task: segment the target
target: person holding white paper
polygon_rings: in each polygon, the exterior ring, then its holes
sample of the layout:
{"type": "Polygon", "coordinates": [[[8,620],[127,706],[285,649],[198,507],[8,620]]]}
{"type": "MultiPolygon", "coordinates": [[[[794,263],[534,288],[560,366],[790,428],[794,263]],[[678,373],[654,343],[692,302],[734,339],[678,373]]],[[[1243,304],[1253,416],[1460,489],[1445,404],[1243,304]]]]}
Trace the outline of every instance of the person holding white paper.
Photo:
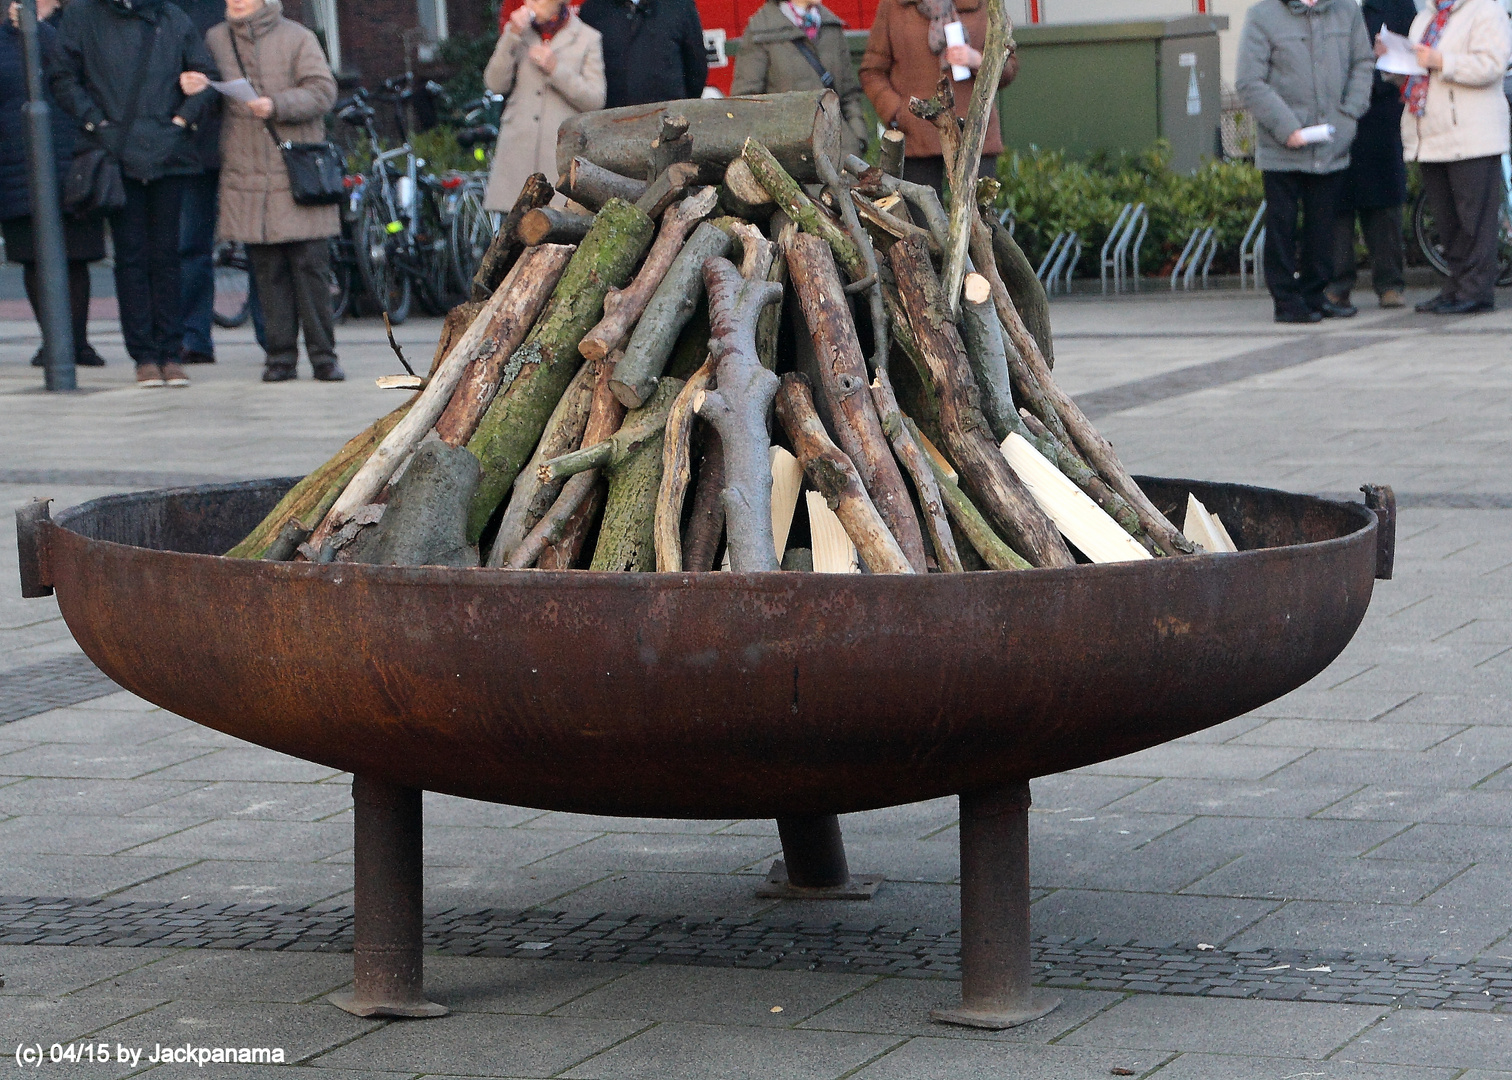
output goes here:
{"type": "Polygon", "coordinates": [[[1335,209],[1343,173],[1348,166],[1357,123],[1369,106],[1374,59],[1360,8],[1353,0],[1260,0],[1248,10],[1240,42],[1235,86],[1257,125],[1256,163],[1263,173],[1267,205],[1264,264],[1277,322],[1302,323],[1355,315],[1355,307],[1331,303],[1324,291],[1333,275],[1333,246],[1335,209]],[[1332,124],[1333,137],[1310,142],[1306,129],[1332,124]],[[1302,216],[1300,261],[1297,254],[1299,210],[1302,216]]]}

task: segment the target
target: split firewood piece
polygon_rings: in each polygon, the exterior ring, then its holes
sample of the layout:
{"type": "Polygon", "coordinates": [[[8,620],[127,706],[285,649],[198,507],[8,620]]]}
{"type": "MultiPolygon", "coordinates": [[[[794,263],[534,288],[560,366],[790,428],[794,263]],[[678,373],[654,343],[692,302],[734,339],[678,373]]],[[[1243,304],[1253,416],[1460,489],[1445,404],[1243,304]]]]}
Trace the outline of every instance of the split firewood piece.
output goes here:
{"type": "MultiPolygon", "coordinates": [[[[374,502],[380,491],[440,419],[465,375],[479,360],[487,362],[501,353],[510,358],[540,313],[554,277],[541,271],[537,260],[519,261],[433,374],[407,415],[391,430],[352,479],[308,541],[317,552],[328,537],[348,521],[359,507],[374,502]],[[536,288],[514,288],[517,283],[523,285],[528,278],[536,288]]],[[[545,251],[539,262],[550,262],[556,255],[545,251]]]]}
{"type": "Polygon", "coordinates": [[[469,441],[483,416],[499,390],[505,367],[514,351],[539,315],[559,281],[575,249],[564,245],[541,245],[530,249],[521,256],[509,278],[509,290],[519,294],[513,302],[529,299],[529,304],[520,308],[519,317],[510,321],[497,348],[483,348],[470,365],[436,423],[437,435],[450,445],[463,446],[469,441]]]}
{"type": "Polygon", "coordinates": [[[732,568],[736,572],[776,571],[781,567],[772,549],[770,442],[766,422],[778,384],[776,375],[760,364],[754,334],[761,309],[781,298],[781,287],[772,281],[743,279],[734,265],[724,258],[710,258],[703,267],[711,320],[710,357],[715,361],[716,390],[706,390],[694,400],[694,411],[714,427],[722,442],[725,480],[721,491],[732,568]]]}
{"type": "Polygon", "coordinates": [[[360,466],[387,435],[405,416],[414,403],[413,398],[371,424],[348,441],[334,456],[311,472],[291,488],[257,526],[239,543],[226,553],[227,557],[263,559],[287,521],[298,522],[307,534],[323,519],[331,504],[360,466]]]}
{"type": "Polygon", "coordinates": [[[1048,368],[1054,369],[1054,356],[1049,303],[1043,284],[1038,277],[1034,267],[1007,229],[995,216],[983,210],[983,222],[989,227],[995,264],[1006,290],[1030,333],[1038,345],[1048,368]]]}
{"type": "Polygon", "coordinates": [[[878,166],[883,172],[901,178],[906,155],[906,144],[904,131],[894,128],[889,128],[883,132],[880,141],[880,150],[878,166]]]}
{"type": "Polygon", "coordinates": [[[503,566],[508,557],[552,505],[560,493],[560,484],[543,483],[536,472],[540,464],[579,448],[588,420],[597,374],[597,365],[587,361],[575,376],[553,411],[529,467],[522,469],[515,482],[495,539],[484,565],[491,567],[503,566]]]}
{"type": "Polygon", "coordinates": [[[927,450],[917,442],[906,427],[887,370],[878,369],[869,388],[884,431],[898,460],[908,472],[921,509],[924,524],[934,550],[936,564],[942,572],[962,572],[963,568],[934,473],[925,457],[927,450]]]}
{"type": "Polygon", "coordinates": [[[851,236],[820,209],[782,167],[768,149],[752,137],[746,140],[742,153],[752,175],[773,198],[779,207],[804,231],[819,237],[829,244],[838,262],[852,281],[863,280],[868,274],[861,251],[851,236]]]}
{"type": "Polygon", "coordinates": [[[681,331],[703,298],[703,265],[708,259],[725,254],[731,243],[729,235],[711,223],[703,222],[696,228],[670,264],[634,329],[622,359],[616,366],[611,385],[617,397],[628,407],[638,407],[651,398],[681,331]]]}
{"type": "Polygon", "coordinates": [[[501,222],[472,279],[470,299],[476,303],[488,300],[512,268],[525,246],[518,236],[518,226],[525,214],[534,209],[549,204],[556,193],[545,174],[535,173],[527,179],[514,205],[501,222]]]}
{"type": "Polygon", "coordinates": [[[1059,534],[1003,458],[978,404],[976,388],[958,331],[949,315],[925,245],[920,240],[900,240],[889,252],[902,300],[937,399],[945,447],[986,515],[1013,546],[1037,566],[1067,566],[1075,563],[1059,534]]]}
{"type": "Polygon", "coordinates": [[[480,536],[539,441],[550,414],[580,365],[579,343],[590,328],[601,319],[606,290],[627,283],[651,241],[654,224],[645,214],[623,202],[612,200],[598,213],[594,224],[563,273],[545,309],[524,345],[511,357],[502,383],[506,385],[495,397],[468,445],[485,469],[469,517],[469,540],[480,536]]]}
{"type": "Polygon", "coordinates": [[[356,538],[342,554],[345,561],[383,565],[478,567],[478,552],[464,537],[467,508],[479,479],[479,462],[465,450],[436,440],[426,442],[413,457],[395,485],[380,519],[356,538]]]}
{"type": "MultiPolygon", "coordinates": [[[[934,473],[949,514],[967,540],[992,570],[1016,570],[1031,569],[1032,565],[1004,542],[961,489],[947,461],[936,452],[929,455],[928,462],[934,473]]],[[[928,444],[928,440],[910,418],[904,418],[905,425],[918,441],[928,444]]]]}
{"type": "Polygon", "coordinates": [[[525,245],[532,246],[546,243],[557,244],[576,244],[585,236],[593,221],[593,215],[576,213],[549,206],[532,209],[521,219],[518,229],[519,236],[525,245]]]}
{"type": "Polygon", "coordinates": [[[1104,482],[1081,458],[1052,435],[1036,417],[1021,409],[1018,417],[1022,426],[1014,430],[1044,457],[1059,468],[1063,475],[1085,494],[1129,535],[1154,556],[1165,554],[1150,538],[1133,508],[1104,482]]]}
{"type": "Polygon", "coordinates": [[[861,573],[861,566],[858,551],[837,514],[829,508],[824,496],[815,491],[805,492],[811,540],[810,570],[814,573],[861,573]]]}
{"type": "MultiPolygon", "coordinates": [[[[542,568],[568,569],[574,565],[602,506],[604,485],[600,483],[598,470],[591,470],[568,479],[551,508],[523,539],[503,565],[516,570],[538,565],[542,568]]],[[[622,425],[626,411],[610,390],[609,380],[617,354],[613,354],[598,365],[588,418],[581,440],[582,447],[594,446],[612,436],[622,425]]]]}
{"type": "Polygon", "coordinates": [[[794,446],[810,482],[840,520],[866,567],[873,573],[912,573],[917,572],[867,494],[852,460],[830,438],[815,409],[808,380],[798,372],[784,376],[776,398],[777,415],[794,446]]]}
{"type": "Polygon", "coordinates": [[[710,358],[683,385],[669,412],[664,439],[661,483],[656,505],[654,533],[657,571],[678,572],[683,571],[681,526],[685,498],[692,476],[691,442],[694,414],[692,401],[710,385],[715,363],[710,358]]]}
{"type": "Polygon", "coordinates": [[[692,141],[689,135],[689,121],[685,115],[663,115],[661,123],[661,129],[650,145],[652,173],[659,174],[673,164],[692,161],[692,141]]]}
{"type": "Polygon", "coordinates": [[[657,237],[635,279],[624,289],[611,289],[606,295],[604,303],[605,315],[589,332],[579,345],[579,352],[589,360],[602,360],[621,345],[646,308],[691,231],[713,210],[718,195],[713,187],[706,187],[685,199],[663,216],[657,237]]]}
{"type": "MultiPolygon", "coordinates": [[[[774,550],[779,562],[783,562],[788,538],[802,485],[803,473],[802,465],[794,455],[781,446],[773,445],[770,449],[770,456],[772,475],[772,509],[774,550]]],[[[721,569],[727,572],[730,568],[728,551],[721,569]]],[[[783,569],[788,569],[784,563],[783,569]]]]}
{"type": "Polygon", "coordinates": [[[633,204],[642,197],[649,185],[646,181],[625,176],[602,167],[582,157],[574,157],[559,181],[558,189],[564,196],[595,212],[602,208],[612,197],[633,204]]]}
{"type": "Polygon", "coordinates": [[[708,572],[714,569],[725,522],[723,497],[724,477],[724,451],[718,433],[706,424],[702,433],[693,502],[688,514],[688,522],[682,536],[682,570],[692,572],[708,572]]]}
{"type": "Polygon", "coordinates": [[[834,259],[826,244],[815,235],[797,234],[785,251],[795,294],[816,350],[819,387],[839,445],[854,465],[867,492],[915,573],[926,569],[922,532],[900,470],[892,453],[876,407],[867,388],[866,365],[834,259]]]}
{"type": "Polygon", "coordinates": [[[1003,454],[1039,504],[1066,538],[1095,563],[1131,561],[1153,557],[1133,538],[1019,434],[1011,432],[1000,446],[1003,454]]]}
{"type": "Polygon", "coordinates": [[[590,568],[597,571],[644,572],[656,570],[654,523],[662,470],[664,430],[671,407],[683,385],[679,380],[663,378],[651,400],[644,407],[629,411],[619,433],[587,452],[609,449],[597,462],[607,475],[610,484],[599,535],[590,568]]]}
{"type": "Polygon", "coordinates": [[[933,235],[916,225],[886,210],[876,202],[858,193],[854,193],[853,198],[858,213],[862,220],[894,239],[901,239],[916,235],[925,239],[933,255],[939,255],[941,250],[933,235]]]}
{"type": "Polygon", "coordinates": [[[1185,536],[1204,551],[1210,553],[1230,553],[1239,551],[1219,518],[1189,492],[1183,531],[1185,536]]]}
{"type": "Polygon", "coordinates": [[[688,186],[697,180],[699,172],[698,167],[688,162],[678,162],[669,166],[656,175],[643,194],[635,202],[635,206],[654,220],[660,217],[664,211],[679,200],[688,186]]]}

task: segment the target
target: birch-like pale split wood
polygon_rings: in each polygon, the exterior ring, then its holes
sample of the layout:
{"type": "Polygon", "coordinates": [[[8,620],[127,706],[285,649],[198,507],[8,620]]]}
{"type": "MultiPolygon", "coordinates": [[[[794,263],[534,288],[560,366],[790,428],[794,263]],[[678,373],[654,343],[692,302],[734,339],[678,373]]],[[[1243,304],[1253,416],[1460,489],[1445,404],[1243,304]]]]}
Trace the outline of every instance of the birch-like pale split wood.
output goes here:
{"type": "Polygon", "coordinates": [[[703,298],[703,268],[706,261],[724,254],[731,244],[730,236],[713,224],[706,221],[699,224],[672,261],[631,334],[624,356],[616,366],[611,385],[617,397],[628,407],[639,407],[651,398],[680,333],[703,298]]]}
{"type": "Polygon", "coordinates": [[[813,490],[805,493],[811,539],[812,571],[819,573],[859,573],[861,569],[858,553],[839,517],[828,506],[823,495],[813,490]]]}
{"type": "MultiPolygon", "coordinates": [[[[993,530],[991,526],[961,489],[947,461],[935,451],[928,458],[950,516],[963,536],[989,567],[995,570],[1015,570],[1030,569],[1032,565],[1006,544],[993,530]]],[[[928,440],[918,428],[912,419],[905,417],[905,426],[921,444],[930,445],[928,440]]]]}
{"type": "Polygon", "coordinates": [[[657,570],[661,572],[679,572],[683,570],[682,549],[682,517],[686,495],[692,476],[692,454],[693,402],[711,383],[715,363],[710,358],[685,383],[670,409],[664,438],[661,484],[657,499],[654,532],[657,570]]]}
{"type": "Polygon", "coordinates": [[[857,177],[860,188],[869,194],[899,195],[917,212],[941,251],[948,245],[949,221],[938,193],[933,187],[904,180],[867,164],[864,160],[854,155],[848,155],[845,160],[846,169],[857,177]]]}
{"type": "Polygon", "coordinates": [[[520,238],[527,247],[545,243],[562,244],[576,244],[585,236],[593,221],[593,215],[576,213],[549,206],[532,209],[522,217],[518,229],[520,238]]]}
{"type": "Polygon", "coordinates": [[[717,191],[710,186],[690,195],[663,215],[657,237],[634,280],[623,289],[612,289],[605,295],[603,319],[586,334],[579,346],[580,353],[589,360],[601,360],[623,345],[631,329],[641,317],[691,231],[713,211],[717,201],[717,191]]]}
{"type": "Polygon", "coordinates": [[[977,402],[978,391],[955,324],[948,313],[925,245],[917,239],[898,241],[889,253],[903,304],[928,373],[947,450],[982,511],[1011,545],[1037,566],[1069,566],[1075,563],[1059,534],[1004,459],[977,402]]]}
{"type": "Polygon", "coordinates": [[[634,204],[644,195],[648,186],[648,181],[628,177],[604,168],[584,158],[575,157],[558,182],[558,189],[563,195],[595,212],[602,208],[612,197],[634,204]]]}
{"type": "Polygon", "coordinates": [[[905,425],[887,370],[878,368],[869,389],[883,428],[897,458],[909,475],[922,513],[923,523],[934,551],[936,565],[943,572],[951,573],[964,571],[949,523],[946,510],[933,472],[924,456],[925,451],[915,440],[905,425]]]}
{"type": "Polygon", "coordinates": [[[452,446],[466,446],[500,388],[504,367],[539,314],[561,277],[576,248],[564,245],[540,245],[527,250],[516,263],[508,278],[507,289],[518,294],[511,302],[521,305],[519,318],[510,320],[496,348],[482,350],[469,366],[436,423],[437,436],[452,446]]]}
{"type": "Polygon", "coordinates": [[[1061,472],[1143,547],[1157,557],[1165,554],[1150,538],[1133,508],[1104,482],[1081,458],[1052,435],[1036,417],[1024,410],[1019,410],[1022,427],[1014,429],[1048,460],[1057,466],[1061,472]]]}
{"type": "Polygon", "coordinates": [[[1212,553],[1237,552],[1237,548],[1228,532],[1217,515],[1207,509],[1193,494],[1189,493],[1183,531],[1186,537],[1205,552],[1212,553]]]}
{"type": "Polygon", "coordinates": [[[784,376],[776,398],[777,415],[795,448],[810,483],[839,518],[867,568],[874,573],[915,573],[914,568],[868,495],[852,461],[830,438],[816,411],[808,381],[802,374],[790,373],[784,376]]]}
{"type": "Polygon", "coordinates": [[[1003,454],[1038,503],[1067,539],[1095,563],[1144,560],[1153,557],[1145,549],[1019,434],[1011,432],[1000,446],[1003,454]]]}
{"type": "Polygon", "coordinates": [[[549,204],[556,193],[545,174],[535,173],[527,179],[514,205],[501,222],[480,263],[471,284],[470,301],[483,303],[492,296],[512,268],[525,246],[518,234],[518,227],[523,216],[531,210],[549,204]]]}
{"type": "MultiPolygon", "coordinates": [[[[772,512],[774,551],[780,563],[783,559],[802,484],[803,470],[801,462],[783,447],[774,445],[770,449],[772,480],[772,512]]],[[[722,571],[730,571],[728,551],[721,567],[722,571]]]]}
{"type": "Polygon", "coordinates": [[[863,220],[894,239],[901,239],[916,235],[923,237],[929,246],[932,254],[940,255],[940,247],[931,233],[885,209],[878,203],[856,192],[853,197],[858,213],[863,220]]]}
{"type": "Polygon", "coordinates": [[[823,395],[838,444],[856,468],[862,484],[916,573],[926,571],[922,530],[868,387],[867,368],[832,253],[822,239],[810,234],[793,235],[785,252],[795,293],[816,352],[819,393],[823,395]]]}
{"type": "Polygon", "coordinates": [[[716,390],[703,391],[694,402],[695,411],[718,431],[723,449],[724,483],[721,491],[732,569],[737,572],[777,571],[781,567],[772,549],[770,441],[766,422],[779,383],[775,374],[760,364],[754,334],[762,308],[781,299],[781,285],[763,280],[746,280],[726,258],[710,258],[703,267],[711,320],[710,356],[715,362],[716,390]]]}

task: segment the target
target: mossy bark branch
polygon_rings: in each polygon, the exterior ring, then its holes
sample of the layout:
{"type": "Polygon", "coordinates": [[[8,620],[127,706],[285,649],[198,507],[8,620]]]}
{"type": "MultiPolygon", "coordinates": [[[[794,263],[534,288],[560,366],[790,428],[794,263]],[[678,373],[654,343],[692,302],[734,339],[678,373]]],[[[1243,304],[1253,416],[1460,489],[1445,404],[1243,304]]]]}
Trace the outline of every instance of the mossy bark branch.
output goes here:
{"type": "Polygon", "coordinates": [[[609,478],[609,489],[599,536],[590,569],[601,571],[647,572],[656,569],[654,523],[662,470],[662,450],[668,414],[682,386],[677,379],[663,378],[650,402],[627,413],[620,432],[597,448],[610,448],[601,465],[609,478]]]}
{"type": "MultiPolygon", "coordinates": [[[[993,530],[991,526],[961,489],[932,455],[925,456],[933,472],[949,514],[973,548],[990,568],[997,570],[1014,570],[1031,569],[1032,565],[1005,543],[993,530]]],[[[922,435],[911,419],[905,418],[905,424],[917,440],[922,435]]]]}
{"type": "Polygon", "coordinates": [[[685,384],[673,404],[668,417],[664,439],[661,486],[657,496],[655,526],[656,570],[663,572],[679,572],[683,570],[682,547],[682,518],[686,495],[692,476],[692,432],[694,416],[693,402],[697,395],[710,386],[714,370],[713,359],[707,361],[685,384]]]}
{"type": "Polygon", "coordinates": [[[860,250],[852,238],[813,202],[764,145],[753,139],[746,139],[742,154],[753,176],[772,197],[780,209],[804,231],[818,236],[830,245],[838,262],[852,281],[863,280],[868,273],[860,250]]]}
{"type": "Polygon", "coordinates": [[[922,512],[923,522],[935,554],[936,565],[944,573],[962,572],[963,568],[935,476],[927,460],[927,455],[906,426],[887,371],[877,370],[870,391],[884,431],[898,460],[909,474],[922,512]]]}
{"type": "Polygon", "coordinates": [[[1004,0],[986,0],[987,26],[981,64],[975,76],[975,81],[958,147],[954,156],[946,159],[952,193],[949,240],[943,274],[943,288],[950,301],[952,315],[959,312],[961,287],[965,275],[972,220],[977,219],[976,182],[983,147],[999,82],[1008,54],[1010,31],[1004,0]]]}

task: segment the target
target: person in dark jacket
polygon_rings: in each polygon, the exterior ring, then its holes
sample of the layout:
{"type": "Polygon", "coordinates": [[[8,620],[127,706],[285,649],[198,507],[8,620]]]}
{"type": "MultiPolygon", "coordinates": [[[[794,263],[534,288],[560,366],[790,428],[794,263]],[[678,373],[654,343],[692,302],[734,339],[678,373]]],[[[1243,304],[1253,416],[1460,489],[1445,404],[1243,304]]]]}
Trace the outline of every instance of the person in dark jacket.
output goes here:
{"type": "MultiPolygon", "coordinates": [[[[1404,307],[1404,250],[1402,212],[1408,193],[1401,132],[1402,101],[1399,88],[1375,72],[1369,108],[1360,120],[1339,196],[1334,236],[1334,277],[1325,294],[1331,303],[1346,307],[1356,280],[1356,220],[1365,241],[1372,267],[1372,285],[1382,308],[1404,307]]],[[[1405,37],[1417,13],[1414,0],[1362,0],[1362,12],[1370,39],[1374,40],[1383,27],[1405,37]]]]}
{"type": "Polygon", "coordinates": [[[116,288],[126,349],[137,365],[137,383],[143,387],[188,386],[188,378],[179,362],[184,333],[178,248],[184,178],[202,171],[194,146],[195,131],[213,103],[213,90],[186,97],[179,78],[187,70],[220,77],[203,39],[183,10],[162,0],[75,0],[66,7],[59,31],[66,78],[59,80],[59,98],[92,140],[120,160],[127,205],[110,215],[115,257],[116,288]]]}
{"type": "MultiPolygon", "coordinates": [[[[180,357],[181,363],[214,363],[213,331],[214,281],[213,259],[220,165],[219,146],[221,123],[220,101],[213,101],[194,136],[194,154],[201,171],[185,178],[181,213],[179,250],[184,330],[184,341],[180,357]]],[[[171,0],[187,14],[201,38],[213,26],[225,20],[225,0],[171,0]]]]}
{"type": "Polygon", "coordinates": [[[585,0],[577,16],[601,35],[607,86],[607,109],[666,100],[701,97],[707,78],[707,57],[700,18],[693,0],[585,0]]]}
{"type": "MultiPolygon", "coordinates": [[[[39,283],[32,225],[24,107],[28,97],[24,73],[17,3],[9,4],[9,18],[0,27],[0,214],[8,261],[22,264],[26,295],[40,324],[39,283]]],[[[75,361],[80,366],[104,366],[105,360],[86,342],[90,294],[89,262],[105,258],[103,220],[98,213],[77,217],[65,214],[63,219],[75,361]]],[[[58,188],[61,192],[72,159],[77,130],[74,121],[48,94],[58,188]]],[[[40,0],[38,34],[44,72],[44,88],[58,77],[60,61],[55,27],[57,0],[40,0]]],[[[38,368],[45,365],[45,351],[40,348],[31,363],[38,368]]]]}

